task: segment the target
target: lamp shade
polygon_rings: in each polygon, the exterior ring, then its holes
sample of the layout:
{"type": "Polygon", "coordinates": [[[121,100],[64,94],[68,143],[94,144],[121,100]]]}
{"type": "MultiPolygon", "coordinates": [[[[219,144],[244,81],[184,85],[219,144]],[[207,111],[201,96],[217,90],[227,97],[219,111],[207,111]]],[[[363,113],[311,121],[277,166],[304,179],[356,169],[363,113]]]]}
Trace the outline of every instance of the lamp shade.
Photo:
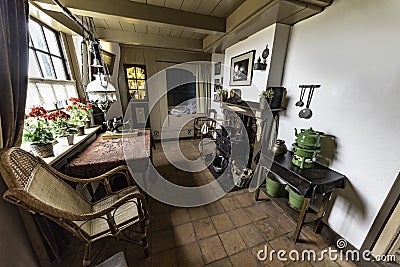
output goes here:
{"type": "Polygon", "coordinates": [[[86,91],[89,99],[91,101],[115,101],[116,99],[116,90],[112,84],[104,79],[105,78],[101,79],[99,75],[95,75],[95,80],[91,82],[87,85],[86,91]]]}
{"type": "Polygon", "coordinates": [[[96,104],[103,112],[107,112],[112,103],[114,103],[117,99],[116,94],[116,90],[113,85],[104,78],[99,76],[100,75],[95,75],[95,80],[91,82],[87,85],[86,91],[88,98],[89,101],[96,103],[96,104]]]}

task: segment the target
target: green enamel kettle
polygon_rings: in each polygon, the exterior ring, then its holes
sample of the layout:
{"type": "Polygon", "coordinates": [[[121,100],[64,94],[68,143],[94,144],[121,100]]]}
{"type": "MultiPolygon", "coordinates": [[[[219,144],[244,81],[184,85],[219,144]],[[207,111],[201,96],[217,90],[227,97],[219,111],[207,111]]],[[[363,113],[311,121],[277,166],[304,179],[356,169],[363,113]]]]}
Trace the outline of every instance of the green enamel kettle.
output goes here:
{"type": "Polygon", "coordinates": [[[311,149],[320,148],[320,138],[323,133],[322,132],[314,131],[311,127],[308,129],[301,129],[299,134],[296,128],[295,129],[296,142],[299,147],[307,149],[311,149]]]}

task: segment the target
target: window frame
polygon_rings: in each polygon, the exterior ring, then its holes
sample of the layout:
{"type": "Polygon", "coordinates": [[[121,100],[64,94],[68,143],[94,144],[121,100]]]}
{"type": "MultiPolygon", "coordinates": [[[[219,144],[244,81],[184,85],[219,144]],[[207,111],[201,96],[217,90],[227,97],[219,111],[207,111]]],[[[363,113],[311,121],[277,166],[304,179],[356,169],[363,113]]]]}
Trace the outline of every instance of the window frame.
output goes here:
{"type": "Polygon", "coordinates": [[[62,61],[63,69],[65,74],[66,80],[71,81],[71,76],[70,72],[68,68],[67,61],[63,47],[61,44],[61,36],[58,32],[34,17],[30,16],[29,19],[33,21],[39,25],[46,45],[47,51],[35,47],[35,45],[32,39],[31,33],[29,31],[29,36],[28,49],[32,51],[34,55],[34,59],[37,66],[39,70],[41,77],[37,77],[29,76],[29,78],[37,78],[59,80],[65,80],[57,78],[57,73],[55,69],[53,61],[54,56],[62,61]],[[55,77],[49,78],[44,76],[41,64],[40,63],[37,52],[43,53],[49,56],[52,69],[55,77]],[[54,54],[50,53],[50,48],[44,31],[44,28],[54,33],[56,38],[58,48],[61,56],[54,54]]]}
{"type": "Polygon", "coordinates": [[[127,94],[128,102],[130,102],[132,98],[133,98],[132,102],[148,102],[148,98],[147,77],[147,72],[146,65],[138,64],[123,64],[124,68],[125,77],[127,94]],[[129,69],[130,68],[135,68],[135,75],[136,73],[136,68],[140,68],[145,71],[144,72],[145,78],[143,79],[137,78],[129,78],[128,76],[127,69],[129,69]],[[135,81],[136,85],[139,84],[136,82],[141,81],[145,81],[145,87],[144,89],[140,89],[136,86],[136,88],[130,88],[129,83],[129,81],[135,81]],[[145,92],[145,97],[142,99],[136,99],[135,96],[132,97],[130,94],[130,91],[134,91],[138,94],[141,90],[145,92]]]}

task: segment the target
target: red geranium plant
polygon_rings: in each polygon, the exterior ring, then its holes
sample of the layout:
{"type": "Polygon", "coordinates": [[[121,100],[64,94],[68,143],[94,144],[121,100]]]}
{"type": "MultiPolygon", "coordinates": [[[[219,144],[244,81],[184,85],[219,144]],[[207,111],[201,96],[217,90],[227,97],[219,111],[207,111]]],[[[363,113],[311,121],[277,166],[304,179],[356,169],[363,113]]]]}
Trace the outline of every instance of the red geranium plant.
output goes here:
{"type": "Polygon", "coordinates": [[[71,103],[71,105],[67,106],[66,111],[70,114],[72,122],[78,125],[83,125],[88,121],[90,120],[90,112],[94,110],[92,108],[92,104],[85,102],[87,101],[83,98],[70,98],[69,100],[71,103]]]}
{"type": "Polygon", "coordinates": [[[76,132],[72,129],[73,125],[69,122],[70,116],[70,115],[61,110],[57,110],[47,115],[47,119],[51,121],[52,130],[56,137],[59,137],[66,136],[71,133],[75,133],[76,132]]]}
{"type": "Polygon", "coordinates": [[[31,142],[35,144],[43,144],[52,143],[54,140],[50,125],[47,119],[48,112],[42,107],[36,107],[32,108],[28,115],[28,117],[25,121],[24,132],[23,137],[24,141],[31,142]]]}

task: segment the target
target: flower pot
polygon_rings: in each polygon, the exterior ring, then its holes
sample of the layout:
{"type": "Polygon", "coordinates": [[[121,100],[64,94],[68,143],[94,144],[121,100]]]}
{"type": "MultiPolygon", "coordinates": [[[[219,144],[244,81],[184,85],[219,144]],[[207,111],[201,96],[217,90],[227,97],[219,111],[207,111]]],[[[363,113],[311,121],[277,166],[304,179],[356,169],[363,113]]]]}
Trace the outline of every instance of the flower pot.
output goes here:
{"type": "Polygon", "coordinates": [[[68,134],[70,135],[59,137],[57,139],[58,143],[63,146],[66,146],[73,145],[74,135],[72,134],[68,134]]]}
{"type": "Polygon", "coordinates": [[[259,103],[259,109],[264,109],[268,107],[271,102],[272,99],[269,98],[267,99],[263,97],[261,97],[259,103]]]}
{"type": "Polygon", "coordinates": [[[76,135],[81,136],[85,134],[84,131],[84,126],[78,126],[77,128],[78,134],[76,135]]]}
{"type": "Polygon", "coordinates": [[[299,194],[296,193],[293,189],[289,187],[289,205],[293,208],[297,210],[300,210],[302,207],[304,201],[304,197],[299,194]]]}
{"type": "Polygon", "coordinates": [[[266,185],[267,193],[271,196],[278,196],[281,194],[283,187],[284,186],[280,183],[268,177],[267,177],[266,181],[266,185]]]}
{"type": "Polygon", "coordinates": [[[32,143],[30,146],[33,155],[38,156],[44,158],[49,157],[54,155],[53,144],[51,143],[44,143],[46,144],[38,143],[32,143]]]}
{"type": "Polygon", "coordinates": [[[91,126],[91,121],[89,120],[88,119],[85,123],[85,128],[90,128],[91,126]]]}
{"type": "Polygon", "coordinates": [[[228,98],[228,95],[226,94],[223,94],[219,95],[219,97],[221,102],[226,102],[228,98]]]}

